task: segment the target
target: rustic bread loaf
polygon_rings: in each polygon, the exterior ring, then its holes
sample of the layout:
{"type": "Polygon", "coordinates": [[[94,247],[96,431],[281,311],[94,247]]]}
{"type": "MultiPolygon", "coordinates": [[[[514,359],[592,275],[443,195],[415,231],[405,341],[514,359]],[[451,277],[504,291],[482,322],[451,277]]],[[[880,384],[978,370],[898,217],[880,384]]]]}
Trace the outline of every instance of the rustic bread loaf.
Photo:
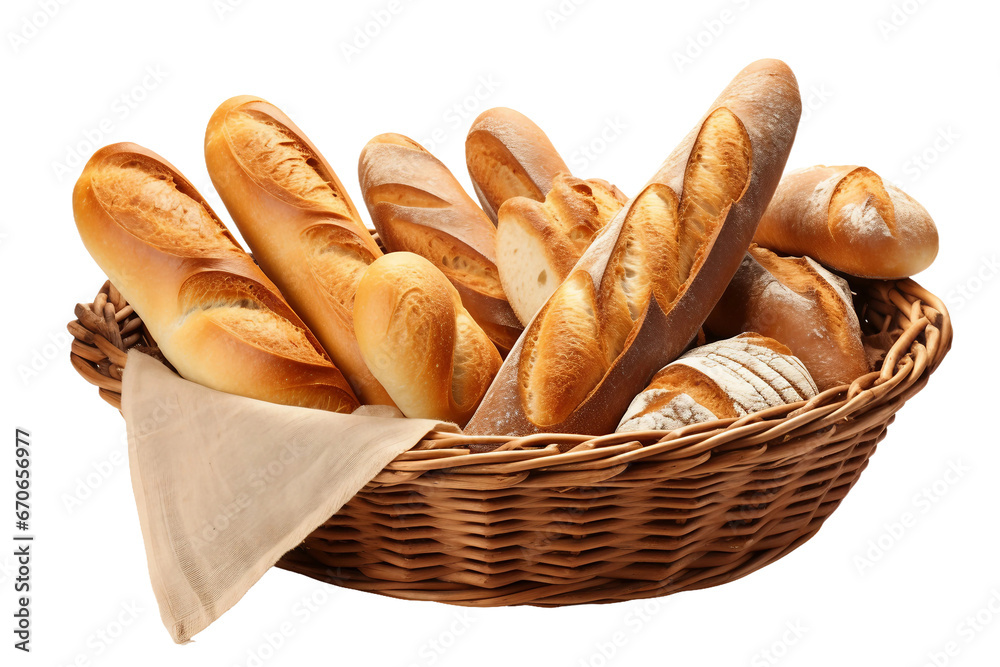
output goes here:
{"type": "Polygon", "coordinates": [[[820,165],[791,172],[783,178],[762,219],[754,239],[759,245],[788,255],[806,255],[833,269],[864,278],[893,279],[910,276],[926,268],[933,262],[938,250],[938,234],[934,222],[922,206],[896,186],[885,182],[872,170],[857,166],[826,166],[820,165]]]}
{"type": "Polygon", "coordinates": [[[383,134],[372,139],[364,148],[359,159],[359,177],[364,199],[383,244],[390,251],[409,251],[422,256],[440,269],[457,289],[467,310],[503,353],[507,352],[521,333],[522,327],[506,298],[495,263],[496,228],[443,164],[416,142],[400,134],[383,134]]]}
{"type": "Polygon", "coordinates": [[[727,338],[745,331],[752,331],[778,340],[789,348],[805,365],[821,391],[852,382],[870,370],[862,339],[859,321],[854,309],[850,287],[844,279],[833,274],[808,257],[781,257],[762,247],[752,245],[725,293],[705,323],[705,327],[714,338],[727,338]]]}
{"type": "Polygon", "coordinates": [[[374,374],[386,388],[399,408],[407,417],[435,419],[464,424],[474,411],[501,364],[501,357],[490,340],[464,307],[458,292],[441,271],[421,256],[407,252],[393,252],[373,262],[360,281],[354,304],[354,325],[362,354],[374,374]]]}
{"type": "Polygon", "coordinates": [[[73,192],[74,215],[83,243],[110,280],[140,316],[167,359],[183,377],[217,390],[273,402],[351,413],[359,404],[346,380],[322,350],[320,344],[236,241],[190,182],[160,156],[135,144],[121,143],[102,148],[89,160],[73,192]]]}
{"type": "Polygon", "coordinates": [[[512,350],[465,432],[514,436],[543,431],[601,434],[613,431],[630,401],[648,382],[653,373],[678,356],[690,342],[734,275],[779,179],[793,141],[801,109],[797,83],[789,68],[778,60],[757,61],[741,71],[639,195],[620,211],[583,255],[575,268],[540,310],[512,350]]]}
{"type": "Polygon", "coordinates": [[[613,185],[598,179],[582,180],[567,174],[559,174],[554,178],[552,188],[542,202],[526,197],[515,197],[504,202],[499,209],[497,231],[497,265],[501,282],[513,309],[522,323],[526,325],[569,273],[597,234],[627,203],[627,197],[613,185]]]}
{"type": "Polygon", "coordinates": [[[817,394],[817,388],[802,362],[778,341],[753,333],[743,333],[736,337],[693,349],[656,373],[648,387],[633,399],[616,431],[673,430],[687,425],[720,419],[736,418],[768,408],[810,399],[817,394]]]}
{"type": "Polygon", "coordinates": [[[261,268],[311,329],[365,404],[391,404],[390,398],[364,365],[354,337],[351,315],[355,289],[365,268],[382,254],[366,228],[345,189],[321,153],[286,115],[273,105],[253,96],[238,96],[224,102],[212,116],[205,135],[205,156],[211,180],[261,268]]]}
{"type": "Polygon", "coordinates": [[[466,158],[470,177],[483,209],[492,221],[496,222],[500,206],[508,199],[520,196],[540,201],[544,200],[557,174],[569,174],[570,170],[543,131],[523,114],[508,108],[499,107],[485,111],[475,119],[466,138],[466,158]]]}

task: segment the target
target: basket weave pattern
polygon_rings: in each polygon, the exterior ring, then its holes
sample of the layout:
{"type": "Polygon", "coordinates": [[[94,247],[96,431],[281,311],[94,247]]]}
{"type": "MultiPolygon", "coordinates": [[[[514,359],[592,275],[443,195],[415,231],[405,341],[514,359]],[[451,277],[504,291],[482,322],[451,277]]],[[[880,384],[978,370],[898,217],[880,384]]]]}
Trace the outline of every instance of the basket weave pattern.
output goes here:
{"type": "MultiPolygon", "coordinates": [[[[899,408],[923,387],[950,347],[953,330],[942,302],[911,280],[857,282],[853,285],[864,330],[893,342],[879,370],[804,402],[669,432],[653,431],[594,436],[539,434],[519,439],[434,433],[413,449],[399,456],[334,516],[280,560],[277,566],[342,586],[398,597],[476,606],[527,604],[547,606],[628,600],[714,586],[745,576],[795,549],[813,535],[853,487],[899,408]]],[[[140,345],[156,355],[156,347],[137,314],[108,282],[91,305],[77,305],[71,356],[74,367],[113,405],[120,408],[121,375],[128,349],[140,345]]]]}

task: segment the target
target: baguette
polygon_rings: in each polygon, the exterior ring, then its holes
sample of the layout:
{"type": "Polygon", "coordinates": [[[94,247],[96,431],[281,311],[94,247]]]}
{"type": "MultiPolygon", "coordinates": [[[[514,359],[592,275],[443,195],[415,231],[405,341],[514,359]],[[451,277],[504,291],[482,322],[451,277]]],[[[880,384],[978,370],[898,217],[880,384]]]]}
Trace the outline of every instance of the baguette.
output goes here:
{"type": "Polygon", "coordinates": [[[761,221],[754,240],[761,246],[789,255],[808,255],[828,267],[858,277],[878,279],[896,279],[911,276],[928,267],[935,259],[938,249],[938,231],[926,209],[896,186],[885,182],[872,170],[857,166],[826,166],[820,165],[791,172],[783,178],[761,221]]]}
{"type": "Polygon", "coordinates": [[[497,238],[497,264],[501,283],[512,307],[522,324],[526,325],[569,273],[597,234],[621,209],[628,199],[617,187],[598,179],[582,180],[566,174],[559,174],[554,179],[552,188],[542,203],[527,197],[516,197],[503,202],[498,213],[497,238]]]}
{"type": "Polygon", "coordinates": [[[355,340],[351,313],[356,286],[368,265],[382,254],[364,224],[341,182],[318,150],[286,115],[263,99],[241,95],[224,102],[210,118],[205,137],[205,157],[212,182],[262,270],[278,287],[316,336],[365,404],[392,404],[390,397],[365,365],[355,340]]]}
{"type": "Polygon", "coordinates": [[[467,136],[465,147],[467,165],[474,189],[486,213],[495,224],[498,219],[498,211],[505,200],[520,196],[542,202],[551,188],[556,175],[560,173],[569,174],[570,170],[543,131],[523,114],[508,108],[498,107],[483,112],[474,121],[467,136]]]}
{"type": "Polygon", "coordinates": [[[633,400],[616,431],[672,430],[688,425],[721,419],[737,418],[765,409],[809,399],[817,395],[817,387],[803,363],[782,343],[756,333],[742,333],[736,337],[695,348],[657,372],[647,388],[633,400]]]}
{"type": "Polygon", "coordinates": [[[183,377],[213,389],[272,402],[351,413],[359,404],[340,371],[332,364],[313,335],[283,299],[274,284],[260,271],[189,181],[158,155],[135,144],[121,143],[102,148],[93,155],[76,184],[73,195],[74,216],[82,239],[90,254],[139,315],[167,359],[183,377]]]}
{"type": "Polygon", "coordinates": [[[364,147],[359,160],[359,178],[364,198],[375,226],[387,250],[413,252],[430,261],[446,275],[458,291],[467,310],[502,352],[506,354],[521,333],[522,327],[506,298],[495,263],[496,228],[442,163],[413,140],[398,134],[382,134],[373,139],[364,147]]]}
{"type": "Polygon", "coordinates": [[[738,271],[705,324],[705,328],[715,337],[727,338],[746,331],[753,331],[781,341],[804,363],[821,391],[852,382],[870,370],[862,339],[859,320],[853,306],[850,288],[845,280],[829,272],[809,257],[781,257],[762,247],[752,244],[738,271]]]}
{"type": "Polygon", "coordinates": [[[387,389],[406,417],[435,419],[463,425],[472,414],[500,366],[502,360],[497,350],[463,305],[457,290],[440,270],[421,256],[407,252],[393,252],[373,262],[360,281],[354,305],[354,324],[361,351],[370,368],[387,389]]]}
{"type": "Polygon", "coordinates": [[[788,67],[778,60],[757,61],[740,72],[638,196],[621,210],[583,255],[574,269],[525,329],[467,427],[466,433],[517,436],[543,431],[603,434],[614,430],[632,398],[644,388],[654,373],[679,355],[691,341],[735,273],[749,245],[758,222],[777,185],[793,141],[802,107],[796,81],[788,67]]]}

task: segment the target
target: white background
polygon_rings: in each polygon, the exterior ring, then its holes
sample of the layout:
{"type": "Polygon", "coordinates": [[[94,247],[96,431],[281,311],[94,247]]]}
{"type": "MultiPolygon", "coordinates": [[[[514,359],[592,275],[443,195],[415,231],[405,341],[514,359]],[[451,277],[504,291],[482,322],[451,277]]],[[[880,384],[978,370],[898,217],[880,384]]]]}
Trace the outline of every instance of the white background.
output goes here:
{"type": "Polygon", "coordinates": [[[622,2],[438,2],[430,0],[318,3],[245,0],[160,3],[6,0],[0,20],[4,127],[0,258],[8,299],[2,327],[4,452],[0,457],[0,654],[4,665],[351,665],[648,665],[993,665],[1000,654],[1000,582],[996,471],[1000,456],[994,431],[998,270],[996,83],[1000,65],[997,3],[861,0],[819,4],[798,1],[622,2]],[[284,571],[270,571],[235,608],[188,646],[175,646],[161,625],[150,587],[126,466],[123,420],[71,368],[65,327],[76,302],[91,300],[104,279],[76,235],[70,193],[83,162],[98,145],[130,139],[159,152],[185,172],[225,218],[201,157],[204,127],[215,106],[234,94],[257,94],[279,105],[317,143],[361,205],[355,174],[358,151],[375,134],[395,130],[425,143],[469,186],[463,162],[464,133],[477,112],[498,104],[520,109],[544,128],[579,177],[605,177],[633,195],[736,71],[760,56],[785,59],[798,76],[807,109],[788,165],[858,163],[896,181],[928,208],[941,230],[941,251],[935,265],[917,278],[951,305],[956,331],[955,347],[927,388],[902,410],[856,488],[815,538],[781,561],[733,584],[648,602],[555,609],[511,608],[476,610],[397,600],[330,587],[284,571]],[[12,435],[15,425],[32,431],[34,473],[34,651],[28,656],[12,649],[12,435]],[[344,53],[376,12],[386,24],[355,53],[344,53]],[[316,599],[307,617],[301,599],[316,599]]]}

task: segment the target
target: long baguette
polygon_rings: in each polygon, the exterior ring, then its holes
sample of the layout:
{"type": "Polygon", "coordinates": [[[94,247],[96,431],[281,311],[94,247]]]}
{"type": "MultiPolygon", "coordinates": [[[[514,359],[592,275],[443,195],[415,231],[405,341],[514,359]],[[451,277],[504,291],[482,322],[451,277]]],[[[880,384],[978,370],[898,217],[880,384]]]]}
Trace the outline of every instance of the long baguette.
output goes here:
{"type": "Polygon", "coordinates": [[[425,258],[441,270],[458,290],[465,308],[505,355],[523,330],[506,297],[495,264],[496,228],[443,164],[416,142],[400,134],[382,134],[369,141],[359,157],[359,178],[364,198],[374,224],[387,250],[412,252],[425,258]]]}
{"type": "Polygon", "coordinates": [[[749,245],[760,218],[777,185],[793,142],[802,107],[796,79],[786,64],[772,59],[754,62],[738,74],[638,196],[615,217],[584,254],[574,269],[525,329],[465,431],[472,434],[522,435],[543,431],[601,434],[613,431],[632,398],[646,386],[652,374],[674,359],[690,342],[735,273],[749,245]]]}
{"type": "Polygon", "coordinates": [[[260,271],[189,181],[160,156],[135,144],[122,143],[100,148],[88,162],[73,192],[74,215],[82,240],[92,256],[139,315],[165,355],[183,377],[218,390],[278,403],[347,412],[357,409],[359,403],[339,370],[332,364],[313,335],[282,298],[274,284],[260,271]]]}
{"type": "Polygon", "coordinates": [[[205,158],[212,181],[258,263],[310,328],[364,403],[393,405],[392,400],[364,363],[354,334],[352,312],[355,290],[366,267],[382,254],[365,227],[346,190],[318,149],[284,113],[268,102],[252,96],[239,96],[222,103],[210,119],[205,136],[205,158]]]}

